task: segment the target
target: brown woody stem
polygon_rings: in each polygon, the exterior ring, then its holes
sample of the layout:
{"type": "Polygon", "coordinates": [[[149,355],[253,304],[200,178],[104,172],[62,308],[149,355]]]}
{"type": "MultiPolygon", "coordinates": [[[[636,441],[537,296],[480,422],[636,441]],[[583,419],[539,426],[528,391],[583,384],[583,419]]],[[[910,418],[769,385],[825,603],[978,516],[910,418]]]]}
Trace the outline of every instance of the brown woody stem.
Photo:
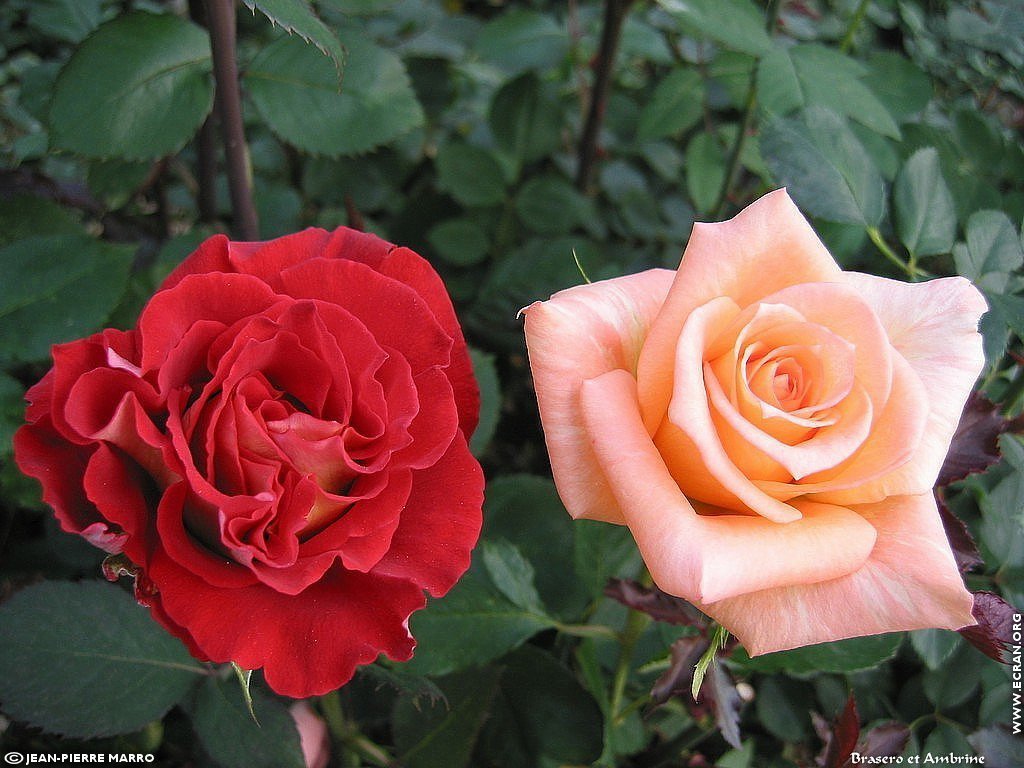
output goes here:
{"type": "Polygon", "coordinates": [[[607,105],[607,101],[614,70],[614,61],[621,36],[623,24],[629,8],[634,0],[605,0],[602,34],[594,67],[595,79],[585,123],[579,146],[576,185],[578,189],[584,191],[589,187],[597,154],[597,144],[607,105]]]}
{"type": "Polygon", "coordinates": [[[235,232],[242,240],[259,240],[259,225],[253,198],[252,175],[241,110],[241,97],[236,56],[236,21],[234,0],[206,0],[206,13],[212,47],[217,103],[223,137],[235,232]]]}

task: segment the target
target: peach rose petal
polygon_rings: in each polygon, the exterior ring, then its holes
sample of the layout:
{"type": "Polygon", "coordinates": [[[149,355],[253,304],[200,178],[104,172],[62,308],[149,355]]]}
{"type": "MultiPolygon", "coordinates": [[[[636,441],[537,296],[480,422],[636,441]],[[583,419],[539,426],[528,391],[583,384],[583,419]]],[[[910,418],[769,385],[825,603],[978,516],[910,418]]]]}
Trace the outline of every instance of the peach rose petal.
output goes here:
{"type": "Polygon", "coordinates": [[[659,426],[672,398],[673,386],[673,360],[677,339],[687,317],[698,307],[719,296],[729,296],[743,308],[787,286],[809,282],[835,282],[841,280],[841,270],[785,190],[781,189],[768,194],[751,204],[732,219],[724,222],[694,224],[683,258],[662,311],[652,326],[639,361],[637,375],[644,420],[651,434],[659,426]]]}
{"type": "MultiPolygon", "coordinates": [[[[738,313],[737,305],[729,297],[721,297],[695,309],[687,320],[679,337],[674,367],[676,372],[673,397],[668,410],[668,419],[672,426],[684,433],[696,448],[709,476],[753,512],[777,523],[788,523],[800,518],[800,512],[793,507],[769,495],[756,486],[733,461],[716,428],[705,392],[702,358],[705,350],[723,327],[730,323],[738,313]]],[[[677,458],[689,462],[689,458],[671,451],[669,444],[658,442],[666,461],[684,493],[698,499],[712,501],[701,489],[702,476],[686,477],[676,465],[677,458]]]]}
{"type": "Polygon", "coordinates": [[[556,294],[548,301],[535,303],[524,309],[527,345],[555,483],[570,515],[575,518],[585,518],[623,523],[610,489],[603,479],[581,419],[578,391],[583,380],[595,377],[614,369],[635,370],[640,350],[652,322],[663,304],[674,274],[668,270],[651,270],[639,274],[571,288],[556,294]]]}
{"type": "Polygon", "coordinates": [[[802,494],[812,494],[815,501],[844,505],[875,502],[887,495],[882,478],[911,459],[921,441],[928,415],[928,394],[916,373],[899,354],[893,356],[894,370],[892,393],[875,422],[875,427],[856,453],[835,467],[803,478],[802,482],[780,483],[769,481],[756,481],[757,486],[765,492],[785,500],[802,494]]]}
{"type": "Polygon", "coordinates": [[[841,283],[793,285],[767,297],[764,301],[781,303],[799,312],[808,322],[821,325],[833,334],[851,343],[856,350],[855,361],[855,378],[866,390],[876,407],[882,405],[891,393],[892,367],[889,342],[884,328],[869,305],[857,291],[841,283]]]}
{"type": "Polygon", "coordinates": [[[643,424],[637,402],[636,382],[628,372],[615,370],[584,382],[580,390],[583,418],[599,464],[655,582],[665,591],[698,602],[718,601],[756,589],[813,583],[845,577],[865,565],[877,537],[871,524],[849,509],[802,503],[803,518],[781,525],[760,517],[740,515],[698,515],[670,475],[643,424]]]}
{"type": "Polygon", "coordinates": [[[714,420],[721,425],[719,432],[724,440],[730,432],[736,436],[730,443],[730,456],[735,460],[746,451],[748,446],[784,468],[797,480],[813,473],[833,468],[847,459],[863,444],[870,432],[873,412],[871,401],[858,384],[843,401],[831,411],[836,417],[835,424],[821,427],[815,435],[795,445],[790,445],[780,441],[742,417],[729,401],[717,380],[707,367],[705,371],[705,381],[711,402],[720,419],[714,420]]]}
{"type": "Polygon", "coordinates": [[[752,656],[806,645],[857,636],[925,628],[957,629],[977,623],[971,613],[974,598],[964,585],[953,558],[931,492],[914,496],[895,496],[873,504],[853,508],[878,532],[877,543],[861,569],[830,581],[760,591],[699,606],[702,610],[731,630],[752,656]]]}
{"type": "Polygon", "coordinates": [[[848,493],[830,495],[839,503],[848,498],[880,498],[886,495],[923,493],[934,485],[967,398],[984,363],[981,335],[977,331],[978,321],[988,307],[984,297],[969,281],[961,277],[944,278],[913,284],[899,282],[857,273],[847,273],[844,278],[859,291],[876,312],[887,332],[894,348],[915,372],[923,387],[923,396],[928,407],[924,431],[916,450],[908,462],[883,478],[848,493]]]}

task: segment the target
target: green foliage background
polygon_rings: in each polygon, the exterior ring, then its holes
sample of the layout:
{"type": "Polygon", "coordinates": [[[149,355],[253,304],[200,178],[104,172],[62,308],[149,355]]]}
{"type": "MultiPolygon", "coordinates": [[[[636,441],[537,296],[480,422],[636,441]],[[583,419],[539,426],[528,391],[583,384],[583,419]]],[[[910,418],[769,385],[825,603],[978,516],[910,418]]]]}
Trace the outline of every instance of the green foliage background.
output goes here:
{"type": "MultiPolygon", "coordinates": [[[[905,755],[984,755],[988,766],[1024,765],[1020,742],[1007,735],[1012,693],[1009,667],[982,656],[954,632],[926,631],[852,641],[751,660],[738,649],[721,662],[741,685],[740,744],[728,745],[708,712],[676,697],[656,710],[647,700],[652,683],[669,667],[670,645],[693,629],[647,621],[602,594],[609,577],[637,578],[641,563],[625,530],[568,521],[549,478],[516,310],[582,280],[573,253],[592,280],[677,264],[693,221],[722,219],[769,189],[785,185],[844,267],[905,279],[961,273],[978,284],[992,307],[983,322],[987,366],[978,387],[1010,418],[1022,413],[1024,154],[1024,6],[1013,0],[795,0],[763,6],[752,0],[508,0],[247,0],[239,6],[239,61],[261,236],[269,238],[310,226],[357,225],[421,252],[444,276],[466,328],[484,395],[484,413],[473,447],[489,474],[483,541],[463,582],[411,621],[420,646],[412,663],[367,667],[348,687],[316,704],[332,729],[333,765],[479,766],[716,765],[722,768],[811,765],[822,744],[811,713],[833,721],[853,692],[863,724],[893,720],[910,725],[905,755]],[[579,181],[580,138],[602,60],[598,47],[607,5],[625,13],[589,180],[579,181]]],[[[162,277],[207,235],[231,227],[226,179],[218,173],[211,201],[201,202],[197,135],[214,106],[209,40],[181,1],[9,0],[0,7],[0,591],[0,741],[5,751],[146,751],[170,765],[301,765],[297,736],[282,702],[253,682],[255,726],[234,676],[198,664],[150,622],[123,589],[97,583],[101,552],[57,530],[34,485],[12,466],[10,438],[23,417],[22,393],[48,368],[48,347],[110,325],[127,327],[162,277]],[[96,655],[113,647],[122,660],[97,664],[96,655]],[[67,647],[96,650],[68,657],[67,647]]],[[[1024,445],[1004,434],[1001,462],[945,489],[948,503],[979,543],[983,563],[967,574],[968,584],[1024,606],[1024,445]]]]}

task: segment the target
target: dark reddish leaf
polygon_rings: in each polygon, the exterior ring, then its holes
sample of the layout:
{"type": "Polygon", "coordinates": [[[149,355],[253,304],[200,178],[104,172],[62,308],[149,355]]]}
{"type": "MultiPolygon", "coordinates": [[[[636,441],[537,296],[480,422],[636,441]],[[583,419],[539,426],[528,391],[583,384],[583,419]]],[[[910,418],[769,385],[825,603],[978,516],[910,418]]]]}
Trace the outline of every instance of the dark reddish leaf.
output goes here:
{"type": "Polygon", "coordinates": [[[907,725],[893,721],[883,723],[862,735],[855,699],[851,694],[845,707],[831,727],[819,715],[814,720],[815,728],[825,743],[815,762],[818,768],[848,768],[865,763],[864,758],[884,758],[902,755],[910,735],[907,725]],[[855,762],[852,757],[856,753],[860,759],[855,762]]]}
{"type": "Polygon", "coordinates": [[[658,678],[651,690],[651,701],[656,706],[660,706],[676,695],[689,695],[696,664],[709,646],[709,640],[699,635],[677,639],[671,646],[671,659],[669,669],[658,678]]]}
{"type": "Polygon", "coordinates": [[[990,592],[976,592],[974,596],[973,615],[979,624],[959,630],[960,634],[979,650],[997,661],[1006,662],[1002,654],[1012,643],[1014,627],[1014,615],[1021,613],[998,595],[990,592]]]}
{"type": "MultiPolygon", "coordinates": [[[[862,757],[883,758],[900,756],[904,751],[910,736],[909,728],[905,724],[893,721],[879,725],[867,732],[859,742],[856,750],[862,757]]],[[[854,765],[851,759],[844,764],[844,768],[854,765]]]]}
{"type": "Polygon", "coordinates": [[[657,621],[684,626],[692,626],[704,630],[707,623],[699,611],[683,599],[669,595],[656,587],[647,587],[634,581],[619,579],[610,579],[604,590],[604,594],[629,607],[647,614],[657,621]]]}
{"type": "Polygon", "coordinates": [[[741,740],[739,728],[739,716],[742,700],[736,689],[735,682],[722,665],[715,663],[709,670],[700,694],[711,707],[719,730],[726,742],[737,749],[741,749],[741,740]]]}
{"type": "Polygon", "coordinates": [[[948,508],[940,494],[936,493],[936,501],[942,523],[948,540],[950,544],[957,564],[961,572],[965,572],[981,566],[984,564],[978,548],[965,523],[961,520],[948,508]]]}
{"type": "MultiPolygon", "coordinates": [[[[846,764],[856,746],[860,733],[859,715],[856,706],[854,696],[850,695],[844,708],[831,728],[826,725],[824,729],[825,733],[822,737],[825,743],[816,760],[817,765],[821,768],[838,768],[846,764]]],[[[819,717],[815,725],[816,729],[825,722],[819,717]]],[[[822,735],[821,729],[818,735],[822,735]]]]}
{"type": "Polygon", "coordinates": [[[968,400],[951,443],[950,448],[935,485],[942,486],[983,470],[999,460],[998,438],[1002,433],[1015,429],[1017,425],[1001,416],[997,406],[975,391],[968,400]]]}
{"type": "Polygon", "coordinates": [[[739,714],[742,701],[731,676],[720,663],[713,663],[707,672],[697,702],[691,698],[691,687],[696,663],[707,650],[710,643],[707,638],[699,635],[677,639],[672,645],[670,667],[655,683],[651,692],[652,704],[658,706],[678,695],[694,719],[699,720],[711,712],[724,739],[732,746],[740,749],[739,714]]]}

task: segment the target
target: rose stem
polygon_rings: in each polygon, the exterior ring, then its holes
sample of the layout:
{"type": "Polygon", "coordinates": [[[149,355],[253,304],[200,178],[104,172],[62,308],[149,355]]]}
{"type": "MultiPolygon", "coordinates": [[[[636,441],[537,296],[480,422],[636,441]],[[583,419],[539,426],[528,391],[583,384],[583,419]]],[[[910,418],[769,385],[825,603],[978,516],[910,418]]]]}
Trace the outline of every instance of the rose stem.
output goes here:
{"type": "Polygon", "coordinates": [[[319,701],[321,712],[335,741],[339,742],[364,761],[380,768],[392,768],[398,764],[391,755],[381,746],[371,741],[350,725],[343,711],[338,691],[336,690],[319,697],[319,701]]]}
{"type": "MultiPolygon", "coordinates": [[[[632,661],[636,644],[646,628],[650,621],[649,616],[641,611],[630,608],[620,639],[620,650],[613,680],[608,712],[609,728],[614,729],[618,723],[620,715],[625,714],[622,710],[622,702],[631,669],[632,661]]],[[[637,580],[644,586],[650,586],[653,582],[647,569],[643,566],[641,574],[637,580]]]]}
{"type": "Polygon", "coordinates": [[[206,0],[206,9],[212,47],[216,96],[224,143],[227,171],[235,231],[240,238],[251,241],[259,239],[258,221],[253,199],[251,168],[242,117],[235,44],[236,33],[235,0],[206,0]]]}
{"type": "Polygon", "coordinates": [[[597,152],[598,137],[606,110],[608,94],[612,80],[614,60],[627,12],[633,0],[605,0],[602,34],[594,67],[595,71],[595,80],[588,111],[579,147],[576,186],[582,191],[586,191],[590,184],[597,152]]]}
{"type": "Polygon", "coordinates": [[[883,255],[895,266],[905,273],[911,281],[916,281],[920,271],[912,264],[904,262],[889,246],[885,240],[883,235],[877,227],[869,226],[866,229],[869,238],[883,255]]]}
{"type": "MultiPolygon", "coordinates": [[[[214,114],[212,113],[204,121],[197,138],[197,178],[198,188],[197,199],[200,221],[207,223],[215,221],[217,216],[215,187],[216,181],[216,159],[215,136],[216,125],[214,114]]],[[[189,0],[189,15],[194,22],[206,28],[206,14],[203,0],[189,0]]]]}
{"type": "MultiPolygon", "coordinates": [[[[754,64],[750,77],[750,81],[745,105],[738,132],[730,154],[726,172],[724,176],[722,186],[713,209],[713,219],[721,219],[731,189],[738,174],[742,153],[753,122],[757,100],[756,95],[758,60],[754,64]]],[[[770,36],[773,32],[776,26],[781,5],[781,0],[771,0],[767,10],[766,21],[766,28],[770,36]]]]}
{"type": "Polygon", "coordinates": [[[848,52],[852,46],[853,41],[857,31],[866,15],[870,0],[861,0],[852,18],[848,28],[840,43],[839,50],[843,53],[848,52]]]}

